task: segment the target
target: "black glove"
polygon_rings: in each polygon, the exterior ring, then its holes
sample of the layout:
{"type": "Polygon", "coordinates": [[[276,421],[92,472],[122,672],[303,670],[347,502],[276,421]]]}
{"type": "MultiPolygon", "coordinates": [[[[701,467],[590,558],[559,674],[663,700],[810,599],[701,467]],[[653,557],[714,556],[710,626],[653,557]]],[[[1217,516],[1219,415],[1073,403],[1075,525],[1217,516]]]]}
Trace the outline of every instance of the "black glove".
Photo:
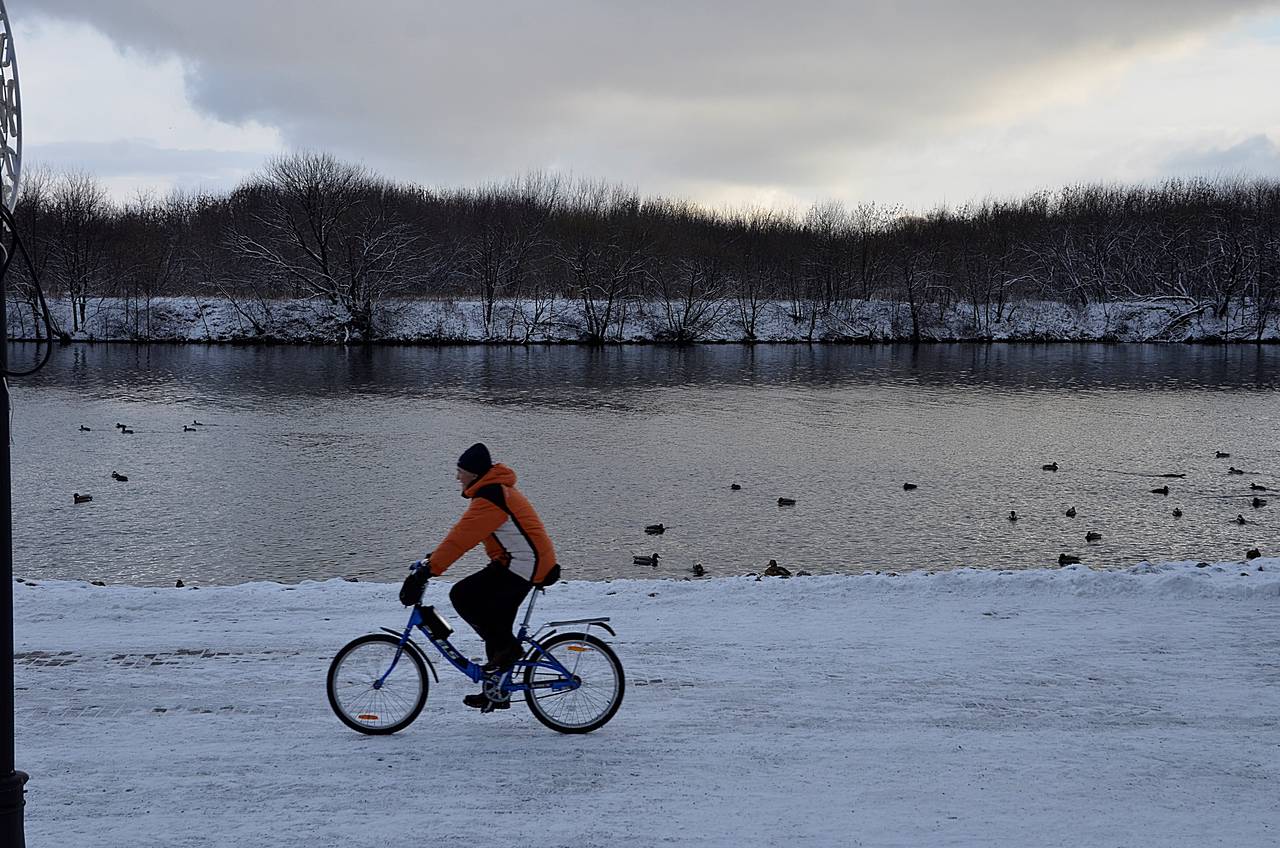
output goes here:
{"type": "Polygon", "coordinates": [[[428,568],[424,566],[409,574],[404,581],[399,593],[399,599],[404,606],[414,606],[420,602],[431,573],[428,568]]]}

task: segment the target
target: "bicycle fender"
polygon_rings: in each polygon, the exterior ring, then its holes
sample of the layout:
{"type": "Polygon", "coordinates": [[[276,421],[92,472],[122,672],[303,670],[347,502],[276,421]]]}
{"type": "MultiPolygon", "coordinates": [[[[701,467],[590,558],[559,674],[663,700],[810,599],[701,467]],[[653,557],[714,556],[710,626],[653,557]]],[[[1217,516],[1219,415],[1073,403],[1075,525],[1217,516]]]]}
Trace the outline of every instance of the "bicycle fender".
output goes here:
{"type": "MultiPolygon", "coordinates": [[[[435,666],[430,657],[409,637],[406,642],[406,646],[424,661],[434,678],[436,683],[439,683],[439,677],[435,666]]],[[[379,629],[398,638],[403,637],[403,632],[384,627],[379,629]]]]}

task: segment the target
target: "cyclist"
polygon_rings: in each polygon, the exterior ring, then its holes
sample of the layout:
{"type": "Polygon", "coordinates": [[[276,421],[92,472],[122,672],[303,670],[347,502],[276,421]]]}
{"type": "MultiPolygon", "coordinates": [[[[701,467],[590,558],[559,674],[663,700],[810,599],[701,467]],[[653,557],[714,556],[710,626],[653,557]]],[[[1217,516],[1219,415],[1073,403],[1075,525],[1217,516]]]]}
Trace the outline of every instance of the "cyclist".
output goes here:
{"type": "MultiPolygon", "coordinates": [[[[407,606],[419,603],[428,577],[442,575],[457,559],[480,543],[490,558],[488,566],[454,584],[449,597],[455,609],[485,642],[487,662],[482,669],[490,675],[511,667],[522,655],[521,645],[512,632],[518,609],[533,587],[544,581],[556,565],[556,553],[542,522],[525,496],[515,488],[516,475],[509,466],[492,462],[487,446],[478,442],[467,449],[458,460],[456,477],[460,484],[462,496],[470,501],[462,517],[425,561],[426,565],[410,574],[401,589],[400,600],[407,606]]],[[[464,697],[466,706],[484,709],[492,705],[483,692],[464,697]]],[[[491,706],[505,708],[508,702],[491,706]]]]}

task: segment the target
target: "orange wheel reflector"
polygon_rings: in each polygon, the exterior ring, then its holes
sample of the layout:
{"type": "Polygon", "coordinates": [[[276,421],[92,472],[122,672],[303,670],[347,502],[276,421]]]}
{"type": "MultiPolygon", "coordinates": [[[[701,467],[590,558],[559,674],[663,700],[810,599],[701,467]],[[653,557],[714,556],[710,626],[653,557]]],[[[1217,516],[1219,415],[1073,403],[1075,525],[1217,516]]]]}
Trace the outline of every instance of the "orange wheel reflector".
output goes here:
{"type": "Polygon", "coordinates": [[[360,720],[365,721],[375,721],[379,720],[380,716],[373,714],[360,714],[356,717],[360,720]]]}
{"type": "Polygon", "coordinates": [[[567,650],[575,652],[588,652],[592,650],[590,647],[582,645],[572,645],[567,647],[567,650]]]}

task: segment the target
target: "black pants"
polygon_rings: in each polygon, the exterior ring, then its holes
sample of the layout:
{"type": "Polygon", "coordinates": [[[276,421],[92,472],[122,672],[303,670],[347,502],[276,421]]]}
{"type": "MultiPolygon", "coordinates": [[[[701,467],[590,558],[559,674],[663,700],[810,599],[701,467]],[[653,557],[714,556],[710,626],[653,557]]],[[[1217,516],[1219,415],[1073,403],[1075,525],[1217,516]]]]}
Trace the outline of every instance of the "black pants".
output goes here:
{"type": "Polygon", "coordinates": [[[455,610],[477,633],[485,642],[488,658],[493,659],[502,651],[510,649],[517,641],[512,631],[516,616],[522,603],[532,588],[532,584],[512,572],[503,564],[491,562],[488,566],[456,583],[450,593],[450,599],[455,610]]]}

